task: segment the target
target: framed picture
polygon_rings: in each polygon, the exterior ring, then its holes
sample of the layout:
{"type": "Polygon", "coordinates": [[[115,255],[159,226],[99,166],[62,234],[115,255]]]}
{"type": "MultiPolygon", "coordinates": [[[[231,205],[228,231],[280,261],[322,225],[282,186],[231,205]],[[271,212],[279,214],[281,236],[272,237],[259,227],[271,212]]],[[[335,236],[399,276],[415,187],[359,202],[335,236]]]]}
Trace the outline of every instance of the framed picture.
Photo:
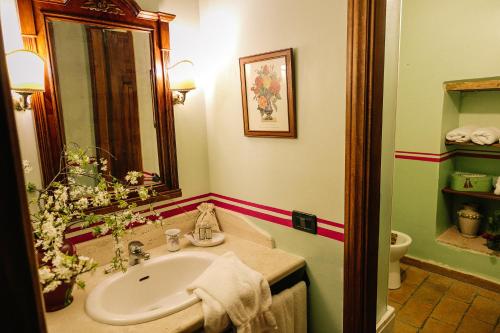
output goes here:
{"type": "Polygon", "coordinates": [[[283,50],[240,58],[240,72],[245,136],[256,137],[277,137],[296,138],[295,107],[294,98],[292,63],[293,52],[291,48],[283,50]]]}

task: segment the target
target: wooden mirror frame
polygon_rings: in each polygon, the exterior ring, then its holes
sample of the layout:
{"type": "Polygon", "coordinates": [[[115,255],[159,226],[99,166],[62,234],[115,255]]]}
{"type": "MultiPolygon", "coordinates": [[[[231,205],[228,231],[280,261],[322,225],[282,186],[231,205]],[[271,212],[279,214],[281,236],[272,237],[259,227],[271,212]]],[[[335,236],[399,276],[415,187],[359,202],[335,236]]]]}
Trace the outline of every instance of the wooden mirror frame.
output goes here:
{"type": "MultiPolygon", "coordinates": [[[[89,23],[105,27],[130,29],[150,32],[152,36],[152,68],[154,80],[153,95],[157,125],[158,157],[162,184],[153,186],[160,197],[154,198],[163,200],[182,196],[178,181],[173,106],[167,71],[169,60],[170,45],[169,38],[169,22],[174,19],[175,15],[164,13],[143,11],[134,0],[18,0],[18,6],[24,47],[39,54],[45,61],[45,92],[32,94],[32,106],[39,150],[40,165],[43,184],[47,185],[57,173],[60,167],[60,158],[65,142],[65,134],[57,88],[55,84],[55,68],[53,62],[54,57],[51,53],[48,22],[55,19],[85,24],[89,23]]],[[[139,200],[133,197],[129,200],[139,200]]]]}

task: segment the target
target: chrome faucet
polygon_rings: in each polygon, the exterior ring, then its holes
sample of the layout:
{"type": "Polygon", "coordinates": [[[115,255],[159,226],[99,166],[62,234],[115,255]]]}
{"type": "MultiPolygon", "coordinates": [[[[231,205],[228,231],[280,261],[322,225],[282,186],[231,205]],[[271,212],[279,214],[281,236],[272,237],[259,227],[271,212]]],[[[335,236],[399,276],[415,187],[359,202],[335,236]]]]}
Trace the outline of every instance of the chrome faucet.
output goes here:
{"type": "Polygon", "coordinates": [[[144,244],[142,242],[138,241],[132,241],[128,244],[129,258],[129,266],[134,266],[138,264],[139,264],[141,259],[148,260],[150,259],[150,254],[146,252],[144,252],[143,248],[144,244]]]}

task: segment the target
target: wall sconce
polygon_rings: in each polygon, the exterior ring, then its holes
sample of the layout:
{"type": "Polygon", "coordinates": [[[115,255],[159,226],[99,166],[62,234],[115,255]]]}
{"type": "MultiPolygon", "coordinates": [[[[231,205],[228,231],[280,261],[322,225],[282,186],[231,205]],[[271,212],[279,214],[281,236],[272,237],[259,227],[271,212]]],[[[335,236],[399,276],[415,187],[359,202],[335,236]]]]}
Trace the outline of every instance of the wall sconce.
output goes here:
{"type": "Polygon", "coordinates": [[[170,87],[173,93],[173,104],[184,104],[186,97],[187,92],[196,88],[194,77],[194,66],[192,62],[188,60],[182,60],[168,68],[169,71],[170,87]]]}
{"type": "Polygon", "coordinates": [[[14,104],[16,110],[23,111],[31,109],[30,101],[32,93],[45,91],[44,80],[44,60],[34,52],[25,50],[17,50],[7,54],[6,57],[11,89],[13,91],[20,95],[19,99],[15,99],[14,104]]]}

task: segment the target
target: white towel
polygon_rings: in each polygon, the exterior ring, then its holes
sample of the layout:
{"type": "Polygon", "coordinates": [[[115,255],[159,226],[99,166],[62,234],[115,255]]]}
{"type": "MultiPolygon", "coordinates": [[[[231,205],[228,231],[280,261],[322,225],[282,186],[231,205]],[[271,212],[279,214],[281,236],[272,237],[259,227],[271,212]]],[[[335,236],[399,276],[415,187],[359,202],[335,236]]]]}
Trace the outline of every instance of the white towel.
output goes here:
{"type": "Polygon", "coordinates": [[[205,319],[204,325],[206,333],[219,332],[228,326],[230,320],[236,327],[238,333],[257,333],[276,328],[276,320],[270,309],[272,301],[269,285],[262,274],[253,270],[241,262],[233,252],[228,252],[218,258],[192,283],[188,287],[188,291],[191,291],[202,300],[202,307],[205,319]]]}
{"type": "Polygon", "coordinates": [[[305,282],[300,282],[294,286],[281,292],[277,295],[273,296],[273,303],[271,307],[271,310],[274,314],[276,318],[278,329],[275,333],[307,333],[307,288],[305,282]]]}
{"type": "Polygon", "coordinates": [[[468,142],[471,140],[471,136],[474,131],[478,129],[478,126],[470,125],[454,129],[446,134],[446,139],[450,141],[459,142],[468,142]]]}
{"type": "Polygon", "coordinates": [[[495,143],[499,141],[500,135],[500,131],[498,128],[494,127],[487,127],[483,128],[479,128],[474,131],[471,136],[471,140],[475,143],[481,145],[487,145],[495,143]]]}

